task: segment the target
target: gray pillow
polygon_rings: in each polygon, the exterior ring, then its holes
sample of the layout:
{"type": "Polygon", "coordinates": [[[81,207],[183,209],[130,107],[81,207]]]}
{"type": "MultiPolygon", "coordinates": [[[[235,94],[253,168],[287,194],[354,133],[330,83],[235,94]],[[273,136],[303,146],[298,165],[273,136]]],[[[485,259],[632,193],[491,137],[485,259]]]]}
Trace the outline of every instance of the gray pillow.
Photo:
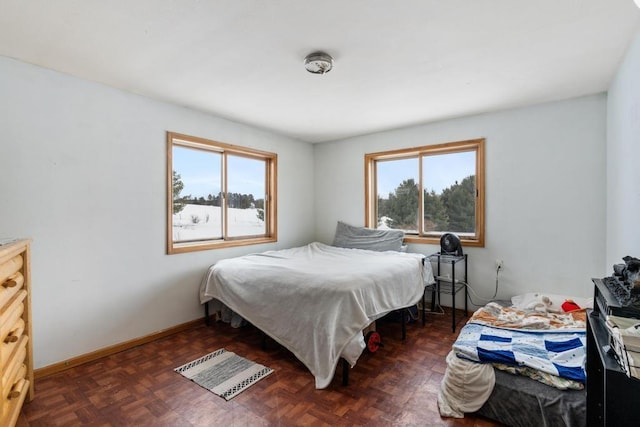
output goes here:
{"type": "Polygon", "coordinates": [[[347,248],[366,249],[376,251],[400,251],[402,246],[404,232],[400,230],[380,229],[373,229],[353,226],[340,221],[338,221],[334,239],[333,246],[347,248]]]}

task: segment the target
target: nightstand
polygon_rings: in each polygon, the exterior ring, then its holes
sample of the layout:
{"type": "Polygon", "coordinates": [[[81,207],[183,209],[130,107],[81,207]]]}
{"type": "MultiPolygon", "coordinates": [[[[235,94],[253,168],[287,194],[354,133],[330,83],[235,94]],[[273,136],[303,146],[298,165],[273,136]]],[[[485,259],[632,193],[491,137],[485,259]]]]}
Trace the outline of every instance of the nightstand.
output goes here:
{"type": "Polygon", "coordinates": [[[439,252],[428,256],[429,260],[437,265],[435,278],[436,282],[425,289],[425,293],[430,288],[432,293],[431,306],[431,312],[435,310],[436,295],[439,303],[441,292],[452,296],[452,333],[456,330],[455,311],[456,307],[455,296],[459,291],[464,290],[465,296],[465,316],[468,316],[468,291],[467,287],[468,279],[468,254],[458,255],[443,254],[439,252]],[[461,280],[456,278],[456,267],[459,263],[463,263],[464,273],[461,280]],[[446,268],[446,276],[444,276],[446,268]]]}

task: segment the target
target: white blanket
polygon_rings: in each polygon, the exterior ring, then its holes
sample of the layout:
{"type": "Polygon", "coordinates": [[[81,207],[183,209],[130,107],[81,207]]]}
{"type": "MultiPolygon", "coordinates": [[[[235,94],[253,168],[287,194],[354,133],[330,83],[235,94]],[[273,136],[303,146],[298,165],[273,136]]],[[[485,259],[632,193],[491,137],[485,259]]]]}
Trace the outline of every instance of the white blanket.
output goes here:
{"type": "Polygon", "coordinates": [[[372,321],[393,310],[413,305],[421,299],[425,285],[433,282],[430,262],[422,263],[423,255],[390,251],[383,252],[335,247],[316,242],[303,247],[259,253],[219,261],[209,269],[202,282],[200,292],[201,304],[213,299],[219,300],[291,351],[315,376],[316,388],[325,388],[330,384],[340,357],[345,347],[372,321]]]}

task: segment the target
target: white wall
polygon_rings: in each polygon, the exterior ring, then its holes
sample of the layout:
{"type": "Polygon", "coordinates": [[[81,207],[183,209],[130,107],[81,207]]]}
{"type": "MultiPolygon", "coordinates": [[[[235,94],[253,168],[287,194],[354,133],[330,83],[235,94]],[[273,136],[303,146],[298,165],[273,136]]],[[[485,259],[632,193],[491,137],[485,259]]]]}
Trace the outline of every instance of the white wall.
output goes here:
{"type": "Polygon", "coordinates": [[[607,214],[606,275],[611,275],[613,264],[622,263],[622,257],[628,255],[640,258],[640,90],[640,31],[636,36],[611,85],[608,93],[607,112],[607,214]]]}
{"type": "MultiPolygon", "coordinates": [[[[486,248],[464,248],[470,257],[470,284],[477,293],[486,298],[492,297],[495,287],[495,259],[504,259],[504,269],[500,276],[499,298],[509,298],[516,294],[531,291],[543,291],[580,296],[591,296],[593,287],[590,277],[603,277],[605,230],[605,173],[606,103],[605,96],[601,94],[565,101],[445,121],[315,145],[316,201],[316,232],[319,240],[328,243],[332,242],[336,221],[341,220],[357,225],[364,225],[364,153],[486,137],[486,248]]],[[[437,252],[440,247],[429,245],[410,245],[410,251],[425,253],[437,252]]],[[[443,298],[443,305],[450,305],[450,300],[443,298]]],[[[463,301],[460,293],[457,305],[463,301]]]]}
{"type": "Polygon", "coordinates": [[[219,259],[254,251],[288,247],[307,243],[314,238],[313,149],[311,145],[180,107],[159,102],[5,58],[0,57],[0,160],[2,175],[0,182],[0,237],[32,237],[34,364],[38,368],[158,331],[203,316],[197,297],[199,282],[207,267],[219,259]],[[279,240],[276,244],[216,250],[171,256],[165,255],[165,201],[166,149],[165,134],[167,130],[179,132],[278,153],[279,240]]]}

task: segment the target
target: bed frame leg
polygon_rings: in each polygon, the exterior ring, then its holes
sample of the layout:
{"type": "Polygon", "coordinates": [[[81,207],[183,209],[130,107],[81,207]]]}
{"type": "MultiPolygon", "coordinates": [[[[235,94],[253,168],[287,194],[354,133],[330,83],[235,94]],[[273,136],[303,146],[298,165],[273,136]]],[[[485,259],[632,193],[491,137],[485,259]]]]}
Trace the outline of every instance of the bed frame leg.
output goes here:
{"type": "Polygon", "coordinates": [[[423,292],[422,299],[422,326],[424,327],[426,323],[426,314],[425,299],[426,287],[423,292]]]}
{"type": "Polygon", "coordinates": [[[407,309],[400,310],[401,318],[402,338],[403,341],[407,340],[406,339],[406,323],[405,310],[406,310],[407,314],[409,311],[408,307],[407,309]]]}
{"type": "Polygon", "coordinates": [[[263,351],[266,351],[267,341],[267,335],[263,332],[261,331],[262,338],[262,342],[261,346],[263,351]]]}
{"type": "Polygon", "coordinates": [[[343,365],[342,374],[342,385],[344,386],[348,386],[349,384],[349,364],[346,359],[342,358],[342,367],[343,365]]]}
{"type": "Polygon", "coordinates": [[[204,303],[205,318],[205,322],[206,326],[210,326],[210,321],[209,308],[208,301],[204,303]]]}

